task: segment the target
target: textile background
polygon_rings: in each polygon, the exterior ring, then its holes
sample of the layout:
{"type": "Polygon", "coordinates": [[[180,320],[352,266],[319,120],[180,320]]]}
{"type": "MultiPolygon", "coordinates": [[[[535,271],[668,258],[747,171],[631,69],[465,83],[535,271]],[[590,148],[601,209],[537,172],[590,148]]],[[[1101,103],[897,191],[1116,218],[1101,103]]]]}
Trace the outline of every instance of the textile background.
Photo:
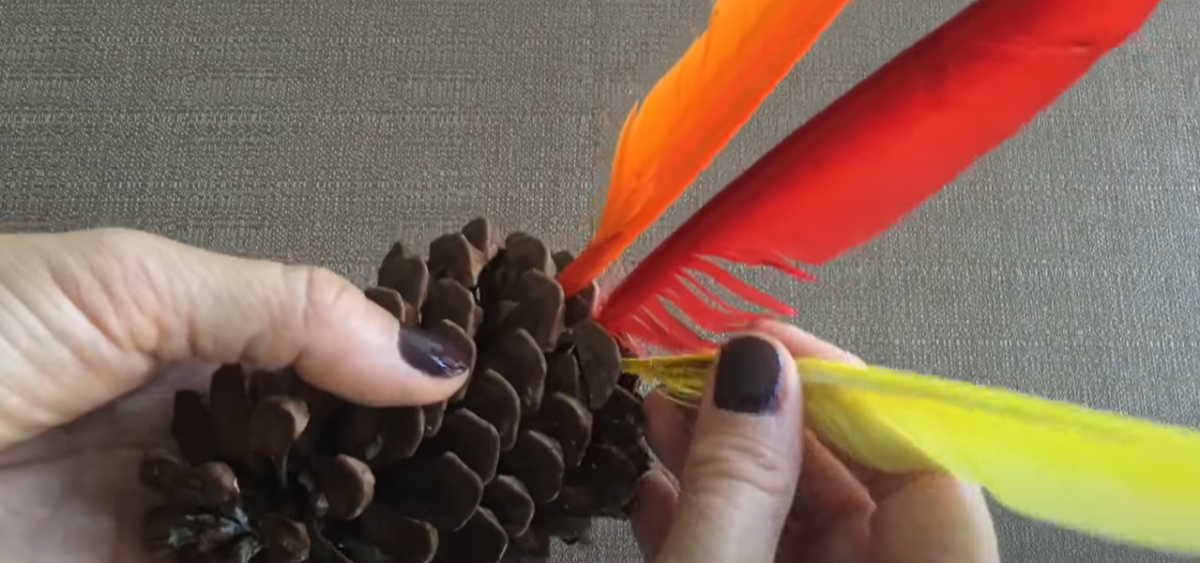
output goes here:
{"type": "MultiPolygon", "coordinates": [[[[704,23],[711,2],[696,0],[107,0],[0,0],[0,231],[45,231],[116,225],[144,229],[219,251],[328,266],[364,285],[393,239],[423,243],[481,213],[510,229],[536,233],[556,247],[579,249],[589,234],[617,126],[630,106],[677,57],[704,23]]],[[[878,363],[971,380],[1200,427],[1200,7],[1196,0],[1166,0],[1144,34],[1112,56],[1018,137],[989,155],[895,230],[817,272],[820,283],[799,285],[769,273],[748,276],[798,306],[800,324],[878,363]]],[[[627,256],[632,265],[718,189],[781,138],[913,41],[964,6],[966,0],[857,0],[690,192],[627,256]]],[[[1064,532],[998,512],[1006,562],[1160,563],[1177,560],[1064,532]]],[[[594,545],[559,551],[558,562],[635,562],[636,548],[623,525],[603,525],[594,545]]]]}

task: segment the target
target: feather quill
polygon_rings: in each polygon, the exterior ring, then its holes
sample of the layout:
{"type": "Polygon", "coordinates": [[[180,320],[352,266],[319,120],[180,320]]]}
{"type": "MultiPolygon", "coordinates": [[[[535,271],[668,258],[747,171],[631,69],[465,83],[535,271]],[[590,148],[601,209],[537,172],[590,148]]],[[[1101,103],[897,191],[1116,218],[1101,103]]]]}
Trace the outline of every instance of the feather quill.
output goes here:
{"type": "Polygon", "coordinates": [[[708,27],[651,90],[641,105],[632,108],[623,125],[615,151],[606,205],[599,226],[589,246],[558,276],[567,296],[573,295],[599,276],[623,251],[674,202],[732,137],[845,6],[849,0],[717,0],[712,10],[708,27]]]}
{"type": "MultiPolygon", "coordinates": [[[[808,358],[796,361],[804,388],[806,420],[822,439],[864,465],[889,472],[943,471],[986,488],[1000,503],[1021,514],[1081,532],[1143,547],[1200,555],[1200,537],[1194,528],[1200,520],[1200,432],[968,383],[871,366],[856,366],[808,358]]],[[[624,370],[648,379],[661,380],[680,398],[694,402],[702,391],[713,355],[625,360],[624,370]]]]}
{"type": "Polygon", "coordinates": [[[639,341],[685,352],[711,346],[666,308],[668,301],[701,328],[719,332],[734,328],[753,316],[706,289],[698,274],[775,315],[793,314],[787,305],[737,279],[713,259],[775,268],[801,278],[806,276],[796,263],[823,264],[882,232],[952,180],[980,156],[999,145],[1079,79],[1102,57],[1142,26],[1159,0],[979,0],[873,74],[783,141],[716,196],[643,260],[605,301],[597,316],[602,324],[631,343],[639,341]]]}

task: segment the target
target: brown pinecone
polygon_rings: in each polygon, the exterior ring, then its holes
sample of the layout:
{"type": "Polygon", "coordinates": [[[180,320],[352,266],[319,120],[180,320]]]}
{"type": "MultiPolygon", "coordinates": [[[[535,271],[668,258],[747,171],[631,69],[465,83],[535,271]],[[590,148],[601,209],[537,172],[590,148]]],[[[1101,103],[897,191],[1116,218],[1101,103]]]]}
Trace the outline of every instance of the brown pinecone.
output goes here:
{"type": "Polygon", "coordinates": [[[185,390],[177,393],[172,430],[179,452],[149,452],[141,467],[142,482],[166,498],[147,518],[147,540],[154,553],[174,552],[186,563],[428,563],[542,562],[549,558],[551,537],[570,543],[586,540],[594,517],[621,518],[651,460],[643,441],[644,420],[633,377],[621,375],[618,343],[589,317],[595,288],[566,300],[554,276],[571,258],[568,253],[550,253],[541,241],[520,232],[502,239],[490,222],[476,218],[461,231],[434,240],[426,261],[400,244],[394,245],[379,269],[378,283],[365,294],[406,324],[419,324],[478,352],[468,384],[446,403],[424,407],[378,409],[353,405],[305,384],[290,370],[250,374],[238,366],[224,366],[214,375],[208,395],[185,390]]]}

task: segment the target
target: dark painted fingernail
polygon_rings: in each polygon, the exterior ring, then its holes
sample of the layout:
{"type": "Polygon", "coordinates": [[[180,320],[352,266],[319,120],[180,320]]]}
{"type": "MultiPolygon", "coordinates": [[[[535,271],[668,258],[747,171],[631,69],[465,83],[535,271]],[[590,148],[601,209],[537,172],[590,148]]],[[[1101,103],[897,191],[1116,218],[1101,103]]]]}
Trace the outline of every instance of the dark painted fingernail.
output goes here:
{"type": "Polygon", "coordinates": [[[744,336],[730,340],[721,348],[717,362],[713,397],[714,405],[723,410],[746,414],[761,414],[775,411],[778,406],[778,397],[782,380],[782,367],[778,351],[770,342],[751,336],[744,336]]]}
{"type": "Polygon", "coordinates": [[[403,360],[418,370],[432,377],[450,378],[465,374],[471,367],[471,351],[462,349],[443,337],[417,327],[406,327],[401,330],[399,341],[399,350],[403,360]]]}

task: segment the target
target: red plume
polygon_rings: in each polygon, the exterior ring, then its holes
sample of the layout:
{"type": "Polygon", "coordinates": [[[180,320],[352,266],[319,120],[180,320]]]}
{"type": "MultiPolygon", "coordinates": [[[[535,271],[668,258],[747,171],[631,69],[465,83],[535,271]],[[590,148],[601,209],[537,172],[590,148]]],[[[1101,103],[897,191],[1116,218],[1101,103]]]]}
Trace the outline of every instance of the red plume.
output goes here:
{"type": "Polygon", "coordinates": [[[706,348],[710,344],[672,314],[664,303],[671,303],[701,327],[715,331],[727,331],[756,316],[724,302],[694,276],[701,273],[741,297],[778,314],[791,314],[789,307],[734,277],[711,259],[718,258],[750,265],[766,265],[804,278],[794,263],[822,264],[881,233],[951,181],[978,157],[998,146],[1078,80],[1103,56],[1140,28],[1159,0],[979,0],[876,72],[782,142],[715,197],[634,269],[603,304],[598,319],[612,332],[676,350],[706,348]]]}

